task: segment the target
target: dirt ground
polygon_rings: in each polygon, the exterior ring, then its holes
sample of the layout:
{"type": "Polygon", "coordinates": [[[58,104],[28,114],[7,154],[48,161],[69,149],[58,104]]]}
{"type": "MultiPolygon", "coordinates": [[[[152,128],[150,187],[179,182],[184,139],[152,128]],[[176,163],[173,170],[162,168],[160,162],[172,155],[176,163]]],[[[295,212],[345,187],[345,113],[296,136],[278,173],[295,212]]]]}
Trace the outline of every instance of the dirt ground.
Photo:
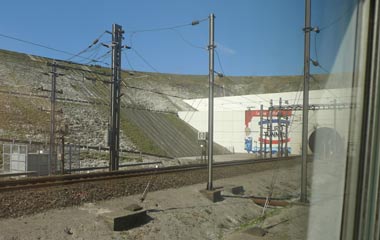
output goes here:
{"type": "Polygon", "coordinates": [[[288,206],[283,208],[268,208],[262,217],[263,208],[255,204],[249,196],[267,196],[273,179],[275,181],[273,197],[290,199],[296,202],[299,192],[300,165],[273,170],[268,170],[225,179],[216,180],[214,186],[227,188],[234,185],[243,185],[245,190],[244,195],[234,195],[226,190],[222,191],[223,200],[214,204],[198,191],[207,187],[205,183],[192,185],[176,189],[168,189],[149,193],[145,201],[141,204],[147,212],[151,220],[142,226],[125,231],[113,231],[107,220],[107,215],[112,214],[121,216],[126,213],[125,207],[133,203],[139,203],[138,199],[141,195],[127,196],[105,201],[86,203],[79,206],[51,210],[34,215],[0,220],[0,239],[8,240],[35,239],[152,239],[222,239],[230,240],[245,239],[264,239],[299,240],[306,239],[308,215],[308,207],[292,203],[288,206]],[[255,227],[260,227],[267,232],[265,236],[258,236],[255,227]]]}

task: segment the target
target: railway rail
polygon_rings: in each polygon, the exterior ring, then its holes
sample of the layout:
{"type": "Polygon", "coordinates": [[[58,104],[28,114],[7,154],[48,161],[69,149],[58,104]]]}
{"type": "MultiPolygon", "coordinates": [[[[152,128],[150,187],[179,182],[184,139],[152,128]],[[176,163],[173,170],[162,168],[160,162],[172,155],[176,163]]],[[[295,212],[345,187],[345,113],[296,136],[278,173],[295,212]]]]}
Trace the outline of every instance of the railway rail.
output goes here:
{"type": "MultiPolygon", "coordinates": [[[[14,180],[5,180],[0,182],[0,192],[17,190],[48,187],[80,183],[109,180],[142,176],[150,176],[154,174],[163,174],[168,173],[189,171],[205,169],[207,168],[207,164],[190,164],[183,166],[173,166],[158,168],[148,168],[129,170],[125,170],[109,172],[98,172],[82,174],[63,175],[40,177],[36,177],[14,180]]],[[[229,167],[248,164],[263,164],[273,162],[285,161],[299,158],[299,156],[288,156],[290,157],[254,159],[246,160],[238,160],[214,163],[212,167],[218,168],[229,167]]]]}

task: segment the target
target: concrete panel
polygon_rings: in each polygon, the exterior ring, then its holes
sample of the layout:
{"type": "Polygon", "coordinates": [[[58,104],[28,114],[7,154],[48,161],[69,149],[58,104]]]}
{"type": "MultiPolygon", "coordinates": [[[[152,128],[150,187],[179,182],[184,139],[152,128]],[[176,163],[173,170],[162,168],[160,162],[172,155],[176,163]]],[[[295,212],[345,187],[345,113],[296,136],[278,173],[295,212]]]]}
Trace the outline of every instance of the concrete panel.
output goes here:
{"type": "MultiPolygon", "coordinates": [[[[278,93],[254,95],[214,98],[215,107],[214,111],[214,138],[215,142],[229,149],[234,149],[235,152],[245,152],[245,139],[251,138],[253,148],[258,147],[260,143],[259,136],[259,116],[254,117],[249,121],[248,126],[250,133],[246,135],[245,114],[248,109],[259,110],[262,103],[266,110],[269,106],[269,100],[273,99],[274,105],[278,105],[279,98],[281,97],[283,104],[302,104],[302,94],[299,92],[286,92],[282,93],[278,93]]],[[[346,133],[348,126],[344,118],[346,117],[350,109],[336,110],[336,117],[334,125],[334,110],[321,110],[309,111],[309,136],[313,133],[315,129],[322,127],[336,128],[337,131],[343,139],[347,139],[346,133]]],[[[207,119],[208,117],[208,99],[193,99],[184,101],[196,107],[197,111],[179,112],[179,117],[199,131],[207,131],[208,125],[207,119]]],[[[346,89],[330,89],[328,90],[318,90],[310,91],[310,104],[332,104],[335,100],[339,103],[350,103],[350,91],[346,89]]],[[[291,154],[300,154],[301,150],[302,122],[302,111],[293,111],[292,115],[289,119],[290,123],[288,131],[288,136],[289,140],[288,145],[291,149],[291,154]]],[[[278,125],[274,122],[273,127],[274,133],[278,125]]],[[[277,143],[273,143],[273,148],[277,149],[277,143]]],[[[277,141],[278,137],[274,136],[273,141],[277,141]]],[[[274,119],[278,119],[275,115],[274,119]]],[[[267,146],[269,150],[269,144],[267,146]]]]}

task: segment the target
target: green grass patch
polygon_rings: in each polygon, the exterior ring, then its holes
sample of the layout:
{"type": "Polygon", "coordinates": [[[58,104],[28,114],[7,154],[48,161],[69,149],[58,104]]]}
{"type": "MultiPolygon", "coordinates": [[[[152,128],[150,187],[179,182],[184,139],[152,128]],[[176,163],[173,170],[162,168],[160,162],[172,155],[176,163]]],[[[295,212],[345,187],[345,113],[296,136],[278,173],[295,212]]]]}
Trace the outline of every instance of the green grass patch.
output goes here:
{"type": "Polygon", "coordinates": [[[280,208],[276,208],[274,209],[267,209],[264,215],[258,217],[240,225],[237,231],[243,230],[248,228],[258,226],[262,224],[266,218],[267,218],[278,215],[282,209],[280,208]]]}
{"type": "Polygon", "coordinates": [[[139,150],[145,153],[155,154],[162,155],[168,155],[160,148],[148,137],[141,131],[139,127],[130,121],[128,121],[124,116],[121,120],[120,124],[123,131],[128,137],[136,146],[139,150]]]}
{"type": "Polygon", "coordinates": [[[198,140],[197,139],[197,133],[195,129],[191,126],[182,120],[177,116],[173,114],[164,114],[165,117],[178,132],[180,132],[186,136],[190,136],[188,137],[194,136],[194,141],[198,140]]]}

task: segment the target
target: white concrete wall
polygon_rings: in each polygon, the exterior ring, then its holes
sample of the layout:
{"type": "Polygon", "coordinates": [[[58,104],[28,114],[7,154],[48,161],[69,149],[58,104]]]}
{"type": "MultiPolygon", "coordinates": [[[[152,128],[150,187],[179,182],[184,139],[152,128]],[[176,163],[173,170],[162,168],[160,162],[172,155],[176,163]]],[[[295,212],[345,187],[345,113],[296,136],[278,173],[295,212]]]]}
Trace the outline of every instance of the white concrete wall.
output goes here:
{"type": "MultiPolygon", "coordinates": [[[[270,99],[273,99],[273,104],[277,105],[281,96],[283,105],[290,104],[302,104],[302,93],[298,92],[287,92],[283,93],[252,95],[215,98],[214,105],[214,141],[219,144],[235,152],[245,152],[244,143],[247,136],[252,137],[253,141],[253,148],[256,140],[259,147],[259,131],[260,129],[258,124],[259,118],[254,117],[249,125],[251,134],[246,135],[245,117],[245,113],[248,108],[256,110],[260,110],[260,105],[264,104],[264,109],[268,109],[270,99]]],[[[188,123],[201,132],[207,132],[208,124],[208,99],[194,99],[184,101],[199,111],[184,111],[178,113],[180,118],[188,123]]],[[[348,103],[350,100],[350,91],[345,89],[332,89],[328,90],[322,90],[310,91],[310,104],[326,104],[333,103],[334,99],[339,103],[348,103]]],[[[289,119],[290,123],[288,136],[292,140],[287,144],[292,150],[292,154],[299,154],[301,149],[302,123],[302,111],[294,111],[289,119]]],[[[334,110],[318,110],[309,112],[309,136],[316,128],[323,127],[334,127],[334,110]]],[[[348,114],[349,109],[337,110],[336,119],[337,125],[336,125],[338,133],[345,139],[347,139],[346,130],[348,128],[347,121],[344,120],[348,114]]],[[[273,144],[273,148],[277,148],[277,144],[273,144]]],[[[277,123],[272,125],[277,128],[277,123]]],[[[277,138],[272,139],[277,140],[277,138]]]]}

